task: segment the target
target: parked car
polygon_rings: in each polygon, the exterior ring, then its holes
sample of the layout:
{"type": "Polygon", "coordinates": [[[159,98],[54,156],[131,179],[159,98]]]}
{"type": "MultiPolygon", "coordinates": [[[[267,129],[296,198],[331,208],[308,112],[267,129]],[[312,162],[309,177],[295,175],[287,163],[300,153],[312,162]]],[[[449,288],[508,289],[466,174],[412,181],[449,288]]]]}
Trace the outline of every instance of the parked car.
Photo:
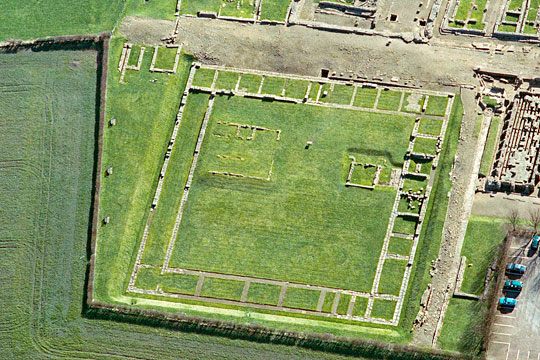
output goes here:
{"type": "Polygon", "coordinates": [[[535,235],[533,238],[531,246],[532,249],[536,251],[538,249],[540,241],[540,237],[539,235],[535,235]]]}
{"type": "Polygon", "coordinates": [[[499,306],[505,308],[514,308],[516,305],[516,299],[507,297],[501,297],[499,300],[499,306]]]}
{"type": "Polygon", "coordinates": [[[522,283],[521,281],[513,280],[506,280],[503,287],[503,291],[509,292],[518,293],[521,291],[522,287],[522,283]]]}
{"type": "Polygon", "coordinates": [[[524,265],[512,263],[509,263],[506,269],[506,273],[514,275],[522,275],[524,274],[526,270],[526,266],[524,265]]]}

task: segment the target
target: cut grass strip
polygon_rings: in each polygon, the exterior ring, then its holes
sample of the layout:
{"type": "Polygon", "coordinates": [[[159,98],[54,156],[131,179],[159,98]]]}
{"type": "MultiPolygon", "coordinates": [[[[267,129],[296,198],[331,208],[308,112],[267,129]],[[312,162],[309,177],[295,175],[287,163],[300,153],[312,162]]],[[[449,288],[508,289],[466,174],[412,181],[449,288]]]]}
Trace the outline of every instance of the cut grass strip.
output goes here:
{"type": "Polygon", "coordinates": [[[321,84],[317,82],[312,82],[311,85],[310,94],[309,92],[308,98],[313,101],[316,101],[318,92],[321,86],[321,84]]]}
{"type": "Polygon", "coordinates": [[[377,106],[377,109],[386,110],[398,111],[401,99],[402,93],[401,91],[387,90],[382,90],[377,106]]]}
{"type": "Polygon", "coordinates": [[[374,302],[372,311],[371,316],[377,318],[385,319],[388,320],[392,320],[397,302],[390,300],[375,299],[374,302]]]}
{"type": "Polygon", "coordinates": [[[403,255],[406,256],[410,254],[410,252],[412,245],[412,240],[408,239],[401,238],[395,237],[390,237],[390,240],[388,249],[388,253],[391,254],[403,255]]]}
{"type": "Polygon", "coordinates": [[[246,301],[251,303],[262,304],[277,305],[279,300],[279,296],[281,291],[281,287],[276,285],[269,284],[263,283],[257,283],[251,282],[249,288],[246,301]]]}
{"type": "Polygon", "coordinates": [[[348,310],[348,309],[352,296],[348,294],[341,294],[338,306],[336,310],[337,313],[341,315],[346,315],[348,310]]]}
{"type": "Polygon", "coordinates": [[[206,87],[211,87],[214,78],[215,72],[216,70],[211,69],[199,68],[198,70],[197,68],[195,75],[193,79],[193,85],[197,86],[206,87]]]}
{"type": "Polygon", "coordinates": [[[491,166],[492,158],[497,146],[497,137],[499,125],[501,118],[497,116],[493,118],[490,125],[487,139],[482,157],[481,164],[479,172],[484,175],[489,175],[488,173],[491,166]]]}
{"type": "Polygon", "coordinates": [[[139,45],[133,45],[131,49],[130,56],[127,63],[128,66],[136,66],[137,64],[141,48],[139,45]]]}
{"type": "Polygon", "coordinates": [[[332,309],[332,308],[336,293],[332,292],[327,292],[325,296],[322,308],[322,311],[325,312],[330,313],[332,309]]]}
{"type": "Polygon", "coordinates": [[[172,70],[174,66],[177,49],[176,48],[162,47],[158,47],[158,52],[156,58],[155,67],[161,69],[172,70]]]}
{"type": "Polygon", "coordinates": [[[240,79],[239,89],[243,89],[248,92],[251,93],[257,93],[261,82],[262,80],[262,76],[254,74],[246,74],[245,72],[242,76],[241,81],[240,79]]]}
{"type": "Polygon", "coordinates": [[[312,310],[316,310],[320,293],[320,291],[300,288],[289,287],[287,290],[283,305],[283,306],[288,307],[301,309],[312,310]]]}
{"type": "Polygon", "coordinates": [[[285,78],[279,77],[265,77],[261,93],[264,94],[281,95],[283,88],[285,84],[285,78]]]}
{"type": "Polygon", "coordinates": [[[326,103],[332,102],[330,101],[332,95],[331,90],[331,84],[329,83],[323,83],[321,91],[319,101],[326,103]]]}
{"type": "Polygon", "coordinates": [[[433,135],[440,135],[442,128],[443,121],[438,119],[426,118],[422,118],[420,121],[418,132],[422,134],[433,135]]]}
{"type": "Polygon", "coordinates": [[[353,86],[336,84],[331,95],[331,102],[336,104],[349,105],[352,99],[354,88],[353,86]]]}
{"type": "Polygon", "coordinates": [[[404,274],[405,269],[407,265],[407,261],[401,260],[390,259],[386,259],[384,263],[379,284],[378,293],[382,294],[399,295],[404,274]]]}
{"type": "Polygon", "coordinates": [[[240,301],[244,286],[244,282],[235,280],[223,279],[219,278],[207,277],[204,280],[200,296],[207,297],[223,299],[234,300],[240,301]]]}
{"type": "Polygon", "coordinates": [[[394,226],[392,231],[396,233],[398,233],[412,235],[414,234],[417,224],[417,223],[416,219],[412,218],[407,218],[399,216],[395,219],[395,221],[394,226]]]}
{"type": "Polygon", "coordinates": [[[448,102],[448,97],[444,96],[440,96],[430,95],[428,99],[428,102],[426,108],[426,114],[430,115],[443,116],[445,115],[446,110],[448,102]]]}
{"type": "Polygon", "coordinates": [[[368,299],[363,297],[356,297],[355,303],[352,314],[354,316],[365,316],[365,313],[367,309],[368,299]]]}
{"type": "Polygon", "coordinates": [[[225,89],[230,90],[235,89],[236,84],[239,76],[239,74],[235,72],[225,71],[219,71],[218,78],[217,77],[215,88],[218,89],[225,89]]]}
{"type": "Polygon", "coordinates": [[[293,79],[289,79],[287,83],[285,94],[286,97],[289,97],[297,99],[304,99],[304,98],[306,94],[309,83],[308,81],[302,80],[293,79]]]}
{"type": "Polygon", "coordinates": [[[374,107],[378,91],[378,88],[366,88],[358,87],[353,104],[354,106],[368,108],[372,108],[374,107]]]}
{"type": "Polygon", "coordinates": [[[436,154],[437,146],[437,140],[435,139],[428,138],[416,137],[414,144],[413,151],[414,153],[425,154],[434,155],[436,154]]]}

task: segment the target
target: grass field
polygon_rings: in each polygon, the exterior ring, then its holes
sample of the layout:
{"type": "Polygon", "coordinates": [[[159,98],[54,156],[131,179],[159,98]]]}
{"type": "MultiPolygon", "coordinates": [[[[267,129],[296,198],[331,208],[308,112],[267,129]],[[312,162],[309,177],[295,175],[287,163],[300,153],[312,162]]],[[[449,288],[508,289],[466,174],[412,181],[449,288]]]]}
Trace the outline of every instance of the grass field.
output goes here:
{"type": "MultiPolygon", "coordinates": [[[[359,190],[345,187],[344,182],[348,168],[348,154],[369,155],[391,149],[387,154],[387,162],[400,167],[414,119],[315,107],[217,96],[215,104],[205,140],[171,263],[172,267],[204,270],[366,291],[371,287],[376,264],[387,224],[379,220],[389,216],[395,192],[386,190],[378,190],[357,196],[359,190]],[[281,131],[281,140],[277,142],[274,132],[257,132],[255,140],[245,144],[234,139],[235,127],[219,125],[218,121],[237,121],[281,131]],[[273,181],[240,180],[208,174],[210,170],[227,171],[255,176],[265,176],[275,160],[273,181]],[[398,135],[390,141],[392,145],[359,140],[357,135],[368,131],[373,134],[391,132],[398,135]],[[362,279],[347,279],[342,275],[359,267],[366,269],[362,279]],[[218,159],[219,154],[233,155],[245,161],[218,159]],[[304,147],[306,139],[315,139],[316,144],[307,151],[304,147]],[[233,136],[232,140],[225,141],[215,135],[233,136]],[[280,199],[287,199],[286,203],[276,206],[280,199]],[[328,272],[329,266],[340,270],[328,272]]],[[[171,175],[165,181],[162,196],[166,202],[156,211],[142,262],[158,265],[162,264],[176,215],[179,198],[189,167],[186,157],[193,146],[208,99],[208,94],[190,94],[180,132],[180,143],[171,156],[171,175]]]]}
{"type": "MultiPolygon", "coordinates": [[[[493,261],[496,253],[506,234],[505,221],[500,219],[472,216],[469,221],[463,246],[461,256],[466,256],[468,265],[465,271],[462,286],[462,292],[480,295],[484,292],[484,282],[488,268],[493,261]]],[[[438,344],[449,350],[467,353],[477,353],[480,345],[480,332],[488,305],[485,301],[478,301],[458,299],[451,299],[438,344]]]]}
{"type": "Polygon", "coordinates": [[[59,2],[55,0],[29,1],[5,0],[1,2],[0,21],[0,42],[11,38],[18,39],[30,39],[51,36],[97,33],[112,29],[122,10],[124,0],[87,0],[59,2]]]}
{"type": "MultiPolygon", "coordinates": [[[[388,182],[391,167],[401,167],[414,121],[414,114],[392,115],[243,98],[217,95],[215,101],[169,267],[249,276],[368,292],[371,288],[386,226],[395,194],[394,190],[383,188],[368,191],[344,187],[352,154],[359,161],[386,165],[382,177],[388,182]],[[273,172],[270,181],[233,178],[212,174],[208,171],[223,171],[265,178],[270,168],[273,172]],[[276,140],[276,131],[256,131],[252,141],[238,141],[253,136],[252,129],[225,125],[229,122],[280,130],[280,141],[276,140]],[[363,269],[363,277],[346,277],[359,268],[363,269]],[[305,150],[306,141],[314,144],[305,150]],[[387,133],[397,134],[388,139],[387,133]]],[[[122,101],[109,106],[110,114],[121,113],[130,118],[129,132],[111,132],[104,151],[115,167],[115,175],[104,179],[101,214],[111,214],[111,223],[101,229],[99,244],[98,257],[95,300],[136,305],[145,308],[155,308],[148,300],[164,300],[168,310],[179,309],[188,314],[238,321],[238,314],[254,314],[257,310],[220,304],[214,311],[205,302],[167,298],[151,295],[136,299],[124,293],[144,224],[144,209],[149,207],[160,164],[159,152],[163,153],[173,124],[162,119],[173,119],[178,102],[165,98],[157,117],[150,124],[149,114],[136,114],[140,98],[167,97],[169,93],[181,94],[190,58],[183,55],[179,75],[163,77],[152,90],[152,95],[145,95],[147,76],[144,72],[127,71],[127,87],[117,84],[117,74],[112,73],[111,90],[122,101]],[[135,150],[129,153],[112,150],[118,143],[135,150]],[[163,146],[150,146],[155,155],[149,155],[149,144],[159,143],[158,136],[163,146]]],[[[142,262],[161,267],[168,246],[198,133],[210,99],[209,95],[192,91],[188,99],[165,180],[159,205],[154,215],[142,262]]],[[[270,77],[263,79],[260,75],[243,74],[238,87],[247,91],[278,94],[283,90],[303,97],[309,83],[270,77]]],[[[158,288],[178,294],[193,294],[196,277],[147,271],[136,285],[151,290],[158,288]]],[[[200,296],[238,301],[242,295],[243,282],[205,278],[200,296]]],[[[282,304],[287,307],[315,310],[321,292],[289,287],[282,304]]],[[[252,283],[245,299],[251,303],[277,305],[280,289],[277,285],[252,283]]],[[[314,321],[287,325],[289,329],[351,335],[352,328],[339,328],[325,323],[315,316],[304,316],[314,321]]],[[[394,270],[403,273],[403,264],[389,261],[383,272],[381,293],[398,294],[402,278],[390,276],[394,270]]],[[[349,103],[352,99],[352,88],[336,86],[327,96],[330,102],[349,103]]],[[[217,87],[233,88],[238,79],[238,74],[220,70],[217,87]]],[[[391,320],[396,303],[382,301],[373,316],[391,320]]],[[[373,107],[377,90],[358,88],[354,102],[360,99],[373,107]]],[[[195,76],[195,85],[209,86],[215,72],[206,69],[195,76]]],[[[398,109],[402,92],[391,92],[386,102],[392,109],[398,109]]],[[[362,316],[368,300],[356,297],[358,304],[351,308],[354,315],[362,316]]],[[[364,337],[389,340],[377,332],[368,333],[362,325],[355,328],[364,337]]],[[[271,327],[284,327],[266,313],[258,322],[271,327]]],[[[337,314],[346,314],[350,298],[349,294],[340,299],[337,314]]],[[[402,232],[412,234],[417,222],[404,219],[402,232]]],[[[328,312],[335,294],[330,291],[324,299],[323,310],[328,312]]],[[[425,186],[425,181],[406,179],[406,185],[415,189],[425,186]]],[[[409,251],[411,244],[397,244],[396,253],[409,251]]],[[[112,62],[118,61],[121,45],[117,43],[112,62]]],[[[312,83],[311,93],[318,91],[317,83],[312,83]]],[[[428,128],[435,129],[439,124],[428,124],[428,128]]],[[[331,90],[326,83],[321,90],[331,90]]],[[[146,57],[142,69],[149,65],[146,57]]]]}
{"type": "MultiPolygon", "coordinates": [[[[6,360],[55,358],[88,359],[135,358],[156,359],[214,359],[218,357],[229,359],[289,359],[341,359],[350,358],[287,346],[264,344],[162,329],[103,320],[90,320],[81,316],[84,295],[92,194],[96,120],[96,51],[57,51],[52,52],[23,52],[15,54],[0,54],[0,78],[4,79],[0,92],[0,104],[4,112],[0,126],[3,135],[0,153],[0,194],[3,200],[0,218],[0,270],[2,274],[0,297],[0,352],[6,360]]],[[[159,107],[146,113],[159,115],[159,107]]],[[[118,121],[118,129],[130,123],[118,121]]]]}
{"type": "Polygon", "coordinates": [[[488,173],[493,159],[493,155],[498,147],[497,140],[498,130],[501,119],[502,118],[497,116],[492,119],[490,126],[487,139],[482,157],[479,173],[489,177],[490,174],[488,173]]]}

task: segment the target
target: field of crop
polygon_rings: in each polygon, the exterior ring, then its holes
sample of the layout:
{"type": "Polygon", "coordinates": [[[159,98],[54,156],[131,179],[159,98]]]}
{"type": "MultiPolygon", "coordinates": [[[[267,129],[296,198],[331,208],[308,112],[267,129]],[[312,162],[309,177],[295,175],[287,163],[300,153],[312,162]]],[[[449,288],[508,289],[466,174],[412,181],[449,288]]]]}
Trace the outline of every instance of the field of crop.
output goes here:
{"type": "Polygon", "coordinates": [[[0,154],[0,194],[3,204],[0,214],[0,269],[2,276],[0,299],[0,351],[3,359],[74,358],[108,359],[115,358],[176,359],[214,359],[218,356],[230,359],[307,358],[344,359],[342,356],[315,352],[299,348],[265,344],[167,330],[105,320],[89,320],[82,316],[88,255],[87,250],[90,224],[96,126],[96,51],[21,52],[14,54],[0,54],[0,78],[4,79],[0,91],[0,102],[3,113],[0,128],[3,138],[0,154]]]}

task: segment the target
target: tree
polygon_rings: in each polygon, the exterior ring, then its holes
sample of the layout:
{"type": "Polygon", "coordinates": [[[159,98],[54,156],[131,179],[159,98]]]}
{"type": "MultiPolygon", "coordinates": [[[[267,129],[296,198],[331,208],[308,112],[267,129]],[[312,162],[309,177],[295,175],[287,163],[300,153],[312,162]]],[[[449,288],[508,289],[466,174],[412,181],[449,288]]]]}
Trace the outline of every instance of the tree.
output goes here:
{"type": "Polygon", "coordinates": [[[517,209],[513,208],[511,209],[510,209],[507,216],[507,220],[509,224],[512,228],[512,231],[516,231],[516,227],[519,221],[519,213],[517,209]]]}
{"type": "Polygon", "coordinates": [[[534,209],[530,209],[528,214],[529,218],[529,222],[530,224],[534,229],[535,233],[536,233],[538,228],[540,225],[540,208],[532,208],[534,209]]]}

